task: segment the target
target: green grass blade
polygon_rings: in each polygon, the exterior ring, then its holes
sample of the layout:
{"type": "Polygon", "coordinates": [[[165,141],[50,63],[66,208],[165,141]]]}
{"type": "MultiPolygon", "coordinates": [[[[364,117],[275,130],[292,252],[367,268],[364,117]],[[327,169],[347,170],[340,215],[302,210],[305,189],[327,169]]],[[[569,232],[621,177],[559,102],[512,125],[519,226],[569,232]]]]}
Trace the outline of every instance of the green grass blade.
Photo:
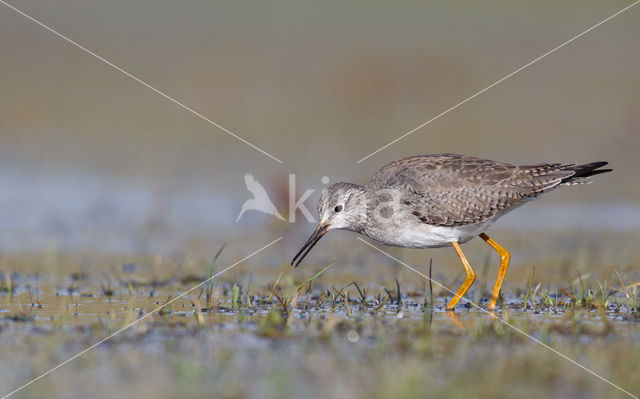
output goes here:
{"type": "Polygon", "coordinates": [[[330,263],[317,273],[308,279],[297,287],[296,291],[298,291],[303,288],[306,284],[310,283],[317,278],[322,274],[330,267],[336,262],[333,259],[330,263]]]}

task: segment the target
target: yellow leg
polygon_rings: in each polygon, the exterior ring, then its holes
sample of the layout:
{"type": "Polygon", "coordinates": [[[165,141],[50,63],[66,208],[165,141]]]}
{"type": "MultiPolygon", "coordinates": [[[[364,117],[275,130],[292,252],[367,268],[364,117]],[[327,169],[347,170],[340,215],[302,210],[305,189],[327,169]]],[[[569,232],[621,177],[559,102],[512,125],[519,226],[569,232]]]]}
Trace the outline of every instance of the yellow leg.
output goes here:
{"type": "Polygon", "coordinates": [[[462,250],[457,242],[452,242],[452,244],[464,268],[465,268],[466,276],[465,280],[463,284],[456,293],[447,306],[446,310],[450,311],[454,310],[455,306],[462,297],[474,282],[476,275],[467,259],[462,250]]]}
{"type": "Polygon", "coordinates": [[[501,289],[502,284],[508,268],[511,256],[509,252],[502,247],[486,234],[481,232],[480,236],[483,240],[489,244],[493,249],[497,251],[500,257],[500,267],[497,279],[492,294],[489,305],[489,309],[493,310],[496,306],[497,299],[501,289]]]}

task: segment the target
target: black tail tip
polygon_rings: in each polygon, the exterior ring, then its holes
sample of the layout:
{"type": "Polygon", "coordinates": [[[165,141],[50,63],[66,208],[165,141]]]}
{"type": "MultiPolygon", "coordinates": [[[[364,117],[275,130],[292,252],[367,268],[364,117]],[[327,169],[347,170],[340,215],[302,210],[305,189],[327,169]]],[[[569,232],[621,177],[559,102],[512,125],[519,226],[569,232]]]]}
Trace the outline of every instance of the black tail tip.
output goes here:
{"type": "Polygon", "coordinates": [[[573,167],[575,173],[571,178],[586,177],[590,177],[596,175],[613,171],[614,170],[610,168],[606,169],[599,169],[609,164],[605,161],[600,161],[598,162],[594,162],[573,167]]]}

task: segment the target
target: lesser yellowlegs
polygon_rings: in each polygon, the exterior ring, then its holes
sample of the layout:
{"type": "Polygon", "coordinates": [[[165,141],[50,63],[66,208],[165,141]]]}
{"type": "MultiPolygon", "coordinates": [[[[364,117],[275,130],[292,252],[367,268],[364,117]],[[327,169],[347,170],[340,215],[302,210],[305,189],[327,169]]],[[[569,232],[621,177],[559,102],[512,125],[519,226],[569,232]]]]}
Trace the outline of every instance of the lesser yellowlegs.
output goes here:
{"type": "Polygon", "coordinates": [[[445,309],[452,310],[477,277],[459,245],[479,236],[500,255],[500,267],[489,305],[489,309],[494,309],[510,259],[510,253],[488,236],[486,231],[500,216],[537,197],[558,187],[588,183],[591,176],[611,171],[611,169],[601,169],[607,162],[580,164],[545,163],[519,166],[468,156],[452,154],[437,154],[410,157],[389,163],[380,169],[366,185],[347,183],[336,183],[324,191],[318,203],[319,225],[291,262],[297,266],[324,234],[333,229],[344,229],[354,231],[386,245],[411,248],[432,248],[452,245],[461,261],[466,273],[465,281],[445,309]]]}

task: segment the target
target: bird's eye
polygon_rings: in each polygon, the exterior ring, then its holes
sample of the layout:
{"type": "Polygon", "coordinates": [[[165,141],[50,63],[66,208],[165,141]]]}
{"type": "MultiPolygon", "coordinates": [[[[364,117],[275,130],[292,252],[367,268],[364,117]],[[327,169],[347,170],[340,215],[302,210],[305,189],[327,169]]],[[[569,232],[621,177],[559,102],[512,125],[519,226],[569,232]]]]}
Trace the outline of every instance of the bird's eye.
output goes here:
{"type": "Polygon", "coordinates": [[[338,213],[342,211],[343,209],[343,205],[337,205],[334,209],[335,212],[338,213]]]}

